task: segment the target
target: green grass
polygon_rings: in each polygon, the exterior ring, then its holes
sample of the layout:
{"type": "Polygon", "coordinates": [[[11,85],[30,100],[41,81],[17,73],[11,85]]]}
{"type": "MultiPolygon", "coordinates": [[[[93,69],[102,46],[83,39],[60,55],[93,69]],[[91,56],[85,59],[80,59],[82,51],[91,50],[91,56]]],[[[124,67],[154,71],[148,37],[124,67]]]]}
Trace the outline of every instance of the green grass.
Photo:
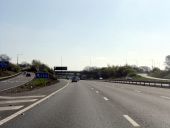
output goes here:
{"type": "Polygon", "coordinates": [[[24,85],[14,88],[7,90],[6,93],[18,93],[26,91],[31,91],[32,90],[41,88],[55,84],[59,82],[58,80],[50,79],[43,79],[45,78],[37,79],[36,78],[34,79],[30,82],[24,85]]]}
{"type": "Polygon", "coordinates": [[[40,78],[38,79],[33,79],[31,83],[29,84],[33,86],[31,87],[38,87],[47,86],[49,82],[49,80],[48,79],[40,78]]]}
{"type": "Polygon", "coordinates": [[[153,80],[148,78],[147,78],[137,75],[133,77],[132,76],[133,80],[146,81],[153,80]]]}
{"type": "Polygon", "coordinates": [[[169,79],[170,79],[170,71],[162,71],[158,72],[153,72],[148,75],[150,76],[158,78],[169,79]]]}
{"type": "Polygon", "coordinates": [[[4,71],[0,70],[0,77],[4,77],[9,76],[16,74],[16,72],[10,71],[4,71]]]}
{"type": "MultiPolygon", "coordinates": [[[[147,78],[137,75],[132,77],[131,77],[133,81],[161,81],[159,80],[151,79],[147,78]]],[[[124,76],[123,78],[117,78],[114,80],[126,80],[124,76]]]]}

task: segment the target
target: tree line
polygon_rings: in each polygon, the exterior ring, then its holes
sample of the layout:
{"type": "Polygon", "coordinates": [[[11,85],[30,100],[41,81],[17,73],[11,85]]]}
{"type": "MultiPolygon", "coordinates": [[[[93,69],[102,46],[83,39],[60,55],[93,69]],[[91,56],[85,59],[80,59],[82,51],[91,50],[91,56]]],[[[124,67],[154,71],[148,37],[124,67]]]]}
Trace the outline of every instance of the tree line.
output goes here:
{"type": "Polygon", "coordinates": [[[0,62],[8,62],[8,66],[0,70],[1,72],[4,71],[11,71],[15,72],[26,71],[35,72],[33,73],[40,72],[44,72],[48,73],[50,78],[56,79],[54,70],[47,65],[40,61],[35,59],[33,60],[32,60],[31,64],[27,63],[28,62],[23,62],[20,64],[18,64],[18,65],[11,62],[10,63],[11,59],[11,58],[5,54],[0,54],[0,62]]]}

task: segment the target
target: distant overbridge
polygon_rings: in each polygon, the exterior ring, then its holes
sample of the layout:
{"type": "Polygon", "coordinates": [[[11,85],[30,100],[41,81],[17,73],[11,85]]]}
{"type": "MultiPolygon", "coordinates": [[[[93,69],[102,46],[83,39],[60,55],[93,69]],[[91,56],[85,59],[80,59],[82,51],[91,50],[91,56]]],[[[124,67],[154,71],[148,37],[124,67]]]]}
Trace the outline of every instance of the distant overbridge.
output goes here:
{"type": "Polygon", "coordinates": [[[68,77],[75,76],[79,76],[80,77],[82,73],[82,71],[55,71],[55,74],[59,77],[70,78],[68,77]]]}

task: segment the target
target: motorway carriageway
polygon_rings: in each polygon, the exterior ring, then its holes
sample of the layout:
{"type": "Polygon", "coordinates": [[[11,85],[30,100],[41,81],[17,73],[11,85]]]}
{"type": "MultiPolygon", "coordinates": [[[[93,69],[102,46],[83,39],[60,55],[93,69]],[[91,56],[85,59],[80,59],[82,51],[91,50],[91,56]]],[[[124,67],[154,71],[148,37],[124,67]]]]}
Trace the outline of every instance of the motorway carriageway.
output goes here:
{"type": "Polygon", "coordinates": [[[31,108],[24,112],[24,115],[20,115],[12,119],[10,119],[5,123],[0,122],[2,128],[133,128],[137,127],[142,128],[170,128],[170,91],[169,89],[149,87],[131,85],[110,83],[106,82],[88,81],[78,81],[80,82],[67,84],[66,87],[54,93],[45,99],[37,105],[31,108]]]}

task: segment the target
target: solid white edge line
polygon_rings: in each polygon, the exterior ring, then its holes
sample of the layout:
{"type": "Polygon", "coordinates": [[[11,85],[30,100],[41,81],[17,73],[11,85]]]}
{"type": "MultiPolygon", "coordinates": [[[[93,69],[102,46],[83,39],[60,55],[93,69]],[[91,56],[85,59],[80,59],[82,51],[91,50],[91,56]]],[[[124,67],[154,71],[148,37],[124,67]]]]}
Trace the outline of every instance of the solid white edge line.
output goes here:
{"type": "Polygon", "coordinates": [[[159,97],[166,99],[170,99],[170,97],[162,96],[159,97]]]}
{"type": "Polygon", "coordinates": [[[104,99],[104,100],[108,101],[109,99],[107,97],[103,97],[104,99]]]}
{"type": "Polygon", "coordinates": [[[15,110],[22,108],[24,106],[9,106],[7,107],[0,107],[0,111],[4,111],[15,110]]]}
{"type": "Polygon", "coordinates": [[[127,115],[123,115],[125,119],[126,118],[134,127],[139,127],[141,126],[130,117],[127,115]]]}
{"type": "Polygon", "coordinates": [[[34,107],[44,101],[57,93],[65,88],[70,84],[68,82],[65,86],[58,90],[50,94],[44,98],[38,101],[23,109],[9,116],[4,119],[0,120],[0,126],[9,121],[21,114],[34,107]]]}

